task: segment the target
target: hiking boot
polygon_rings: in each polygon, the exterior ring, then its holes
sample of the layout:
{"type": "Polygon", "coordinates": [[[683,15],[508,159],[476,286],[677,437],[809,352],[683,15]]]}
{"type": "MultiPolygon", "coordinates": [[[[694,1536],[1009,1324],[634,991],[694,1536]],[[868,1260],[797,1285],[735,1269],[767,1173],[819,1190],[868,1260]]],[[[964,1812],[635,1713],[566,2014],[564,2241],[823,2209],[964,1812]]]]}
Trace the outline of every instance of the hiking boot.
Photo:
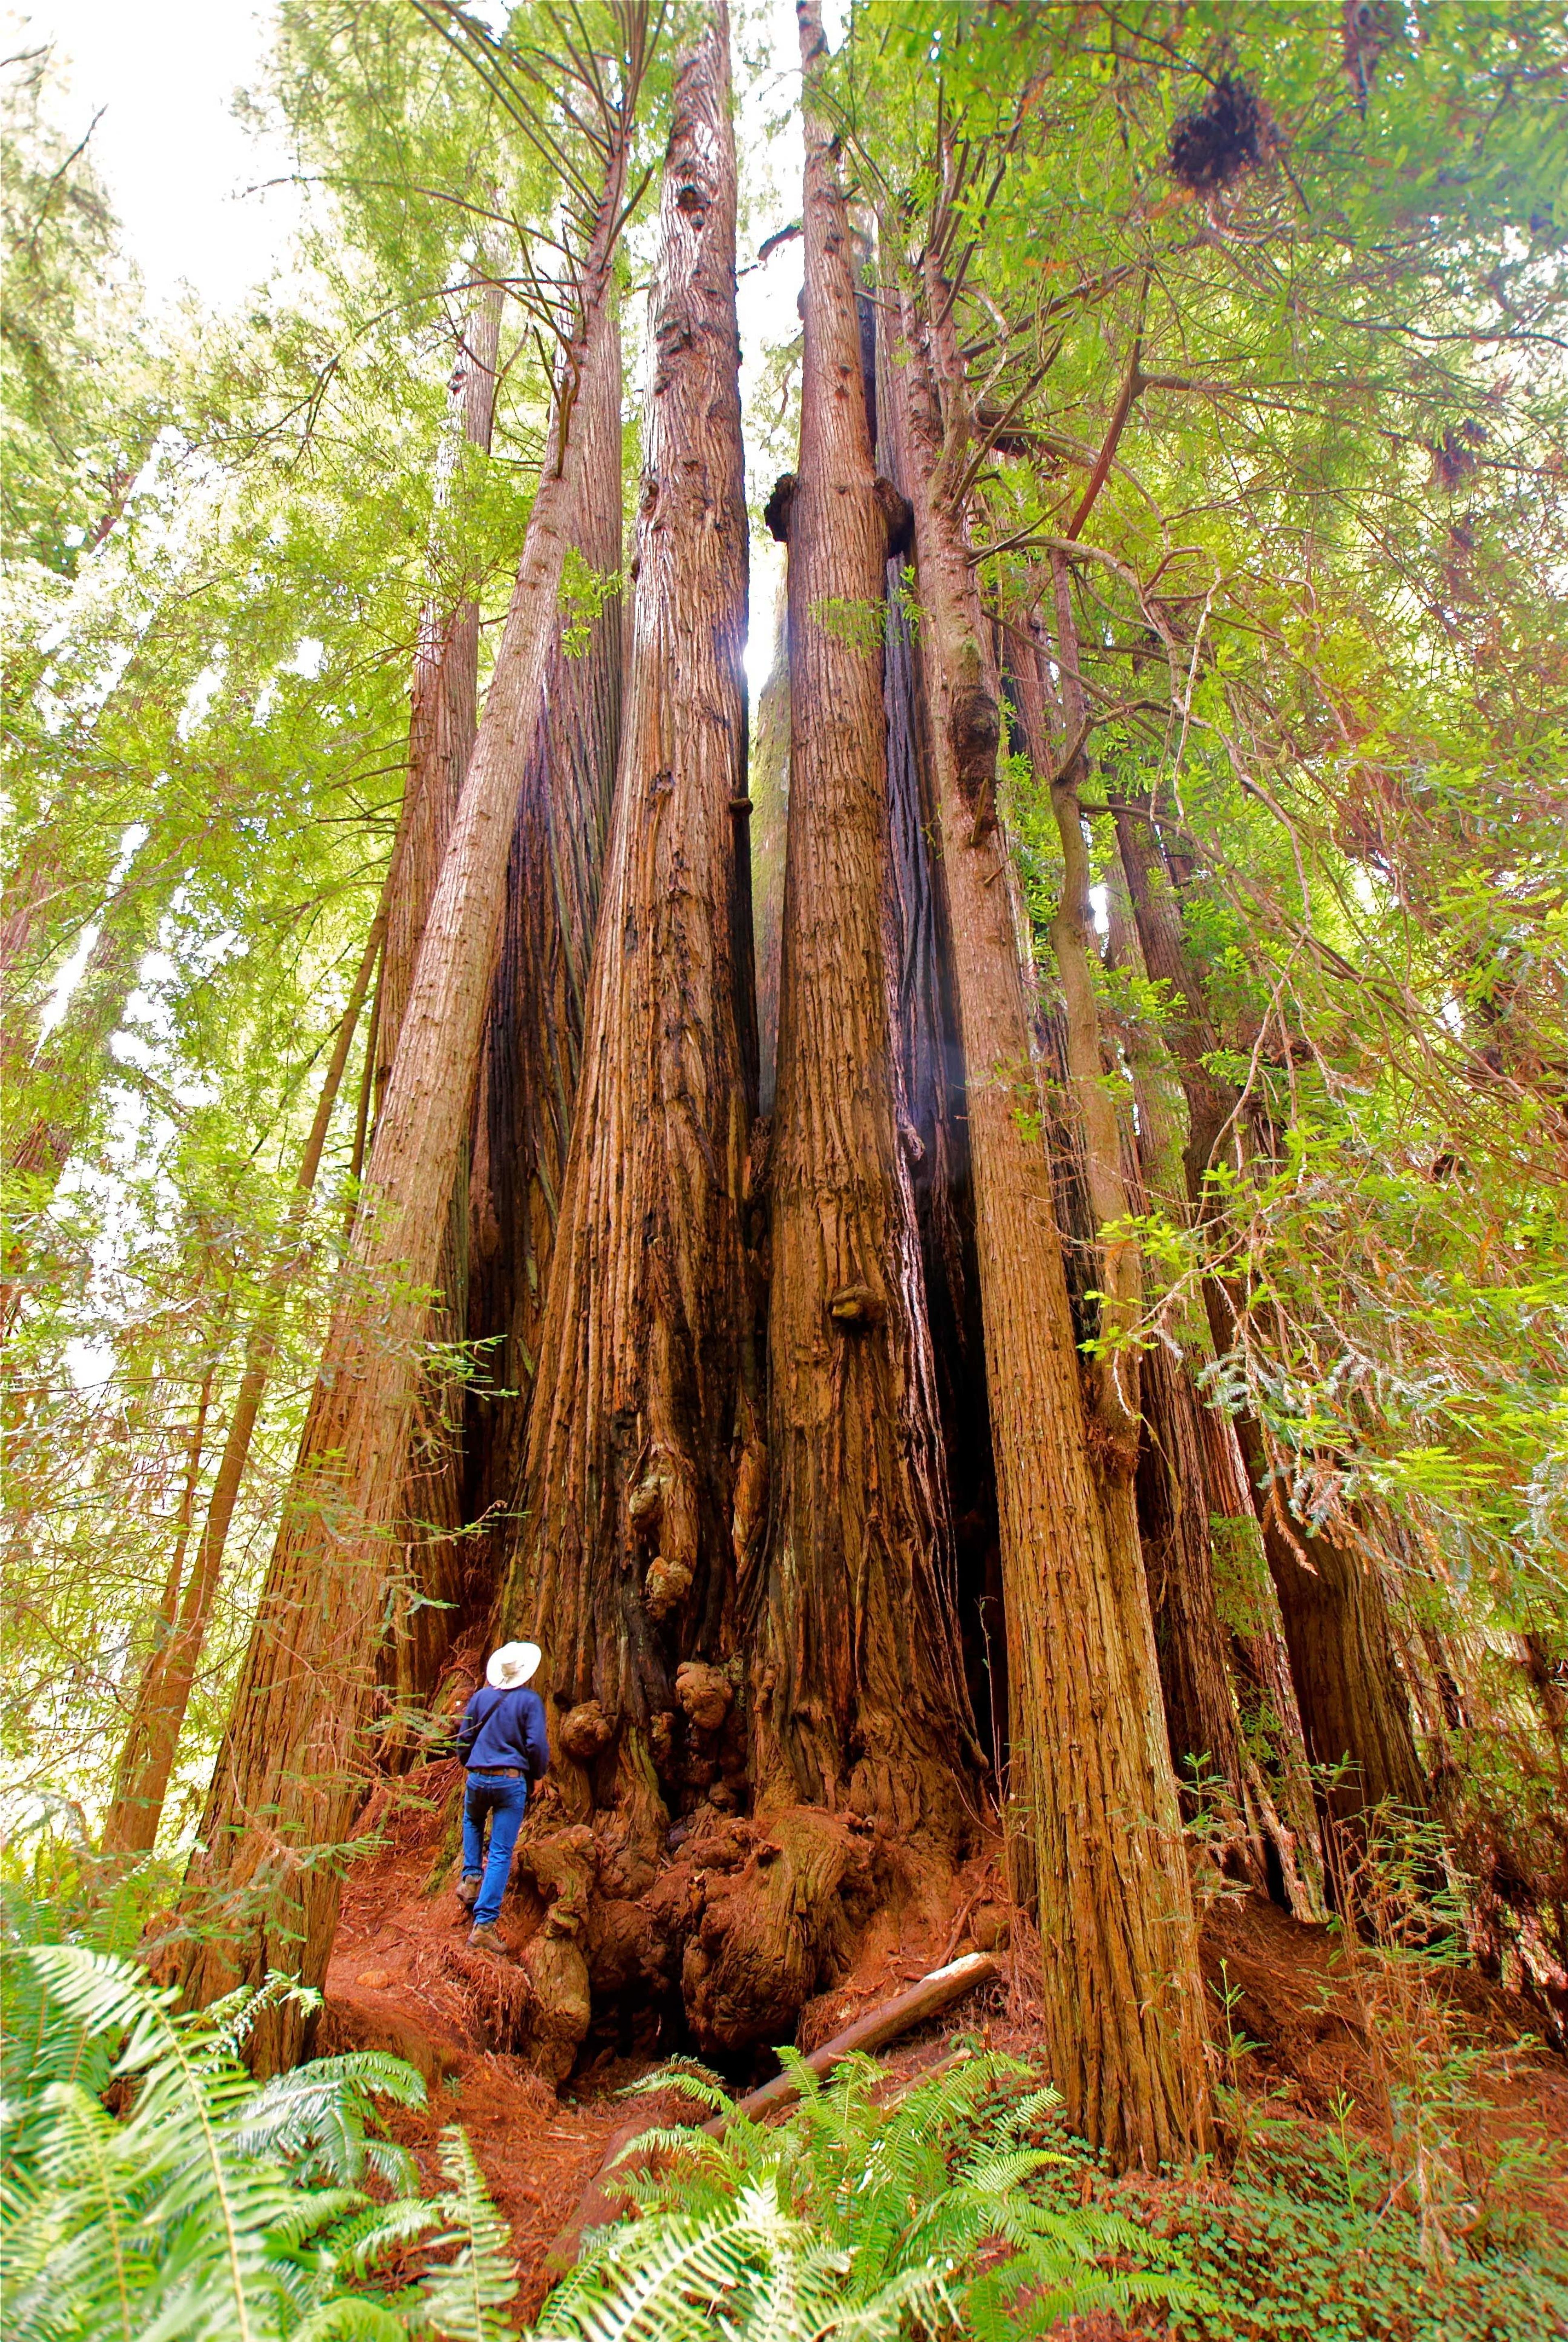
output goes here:
{"type": "Polygon", "coordinates": [[[478,1924],[471,1931],[467,1939],[468,1947],[506,1956],[507,1947],[493,1925],[478,1924]]]}
{"type": "Polygon", "coordinates": [[[457,1899],[464,1910],[472,1910],[477,1900],[480,1890],[481,1881],[479,1877],[463,1877],[456,1889],[457,1899]]]}

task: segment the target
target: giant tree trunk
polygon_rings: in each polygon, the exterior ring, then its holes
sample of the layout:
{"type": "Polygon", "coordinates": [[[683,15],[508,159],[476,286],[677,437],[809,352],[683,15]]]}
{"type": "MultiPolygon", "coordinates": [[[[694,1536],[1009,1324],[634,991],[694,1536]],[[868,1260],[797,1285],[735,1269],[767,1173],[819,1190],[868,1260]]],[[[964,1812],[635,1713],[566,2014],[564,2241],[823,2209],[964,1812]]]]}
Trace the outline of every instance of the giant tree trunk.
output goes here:
{"type": "MultiPolygon", "coordinates": [[[[624,188],[632,96],[628,93],[609,143],[604,193],[579,286],[579,315],[482,724],[432,903],[302,1446],[204,1818],[204,1850],[187,1877],[187,1906],[201,1921],[184,1976],[187,1997],[197,2002],[276,1966],[319,1985],[331,1948],[346,1841],[365,1777],[365,1731],[426,1317],[456,1166],[469,1123],[522,775],[537,730],[582,454],[575,395],[587,339],[608,295],[611,257],[624,188]]],[[[263,2068],[287,2062],[303,2045],[305,2016],[291,2004],[264,2016],[253,2052],[263,2068]]]]}
{"type": "MultiPolygon", "coordinates": [[[[483,1532],[468,1571],[468,1610],[493,1604],[513,1538],[530,1396],[539,1362],[548,1277],[564,1189],[620,740],[626,612],[619,590],[607,595],[581,647],[562,638],[553,654],[541,723],[527,765],[508,866],[501,952],[489,1009],[475,1117],[471,1185],[467,1332],[477,1370],[466,1404],[464,1514],[483,1532]]],[[[596,577],[618,579],[623,559],[622,360],[618,312],[607,305],[586,356],[579,398],[584,448],[572,544],[596,577]]]]}
{"type": "MultiPolygon", "coordinates": [[[[1243,1408],[1233,1418],[1280,1605],[1309,1758],[1315,1767],[1344,1767],[1325,1798],[1329,1811],[1343,1822],[1386,1798],[1413,1810],[1425,1809],[1427,1791],[1393,1645],[1384,1591],[1374,1566],[1291,1516],[1258,1419],[1243,1408]]],[[[1185,1161],[1190,1210],[1200,1221],[1214,1206],[1205,1174],[1221,1156],[1241,1168],[1246,1154],[1238,1093],[1205,1063],[1219,1044],[1207,1022],[1204,986],[1183,936],[1179,901],[1160,853],[1150,799],[1126,797],[1115,816],[1119,846],[1148,976],[1167,985],[1172,1006],[1167,1031],[1189,1111],[1185,1161]]],[[[1218,1278],[1205,1280],[1204,1301],[1216,1353],[1223,1358],[1235,1346],[1238,1301],[1218,1278]]]]}
{"type": "Polygon", "coordinates": [[[852,1864],[848,1829],[872,1824],[889,1846],[919,1851],[930,1875],[962,1849],[973,1740],[952,1606],[949,1528],[918,1229],[898,1106],[899,1070],[884,918],[890,850],[881,634],[889,520],[872,465],[849,230],[829,132],[813,96],[824,44],[813,0],[798,6],[805,76],[804,321],[800,472],[787,504],[791,756],[776,1102],[771,1158],[770,1458],[773,1486],[765,1558],[744,1586],[752,1648],[753,1759],[757,1815],[768,1824],[767,1852],[698,1947],[705,2036],[732,2044],[778,2034],[831,1973],[852,1864]]]}
{"type": "MultiPolygon", "coordinates": [[[[1154,2165],[1204,2147],[1210,2131],[1198,1947],[1132,1503],[1111,1500],[1093,1462],[1046,1154],[1036,1112],[1028,1010],[1004,879],[1005,850],[993,813],[998,723],[938,395],[924,349],[890,371],[904,410],[903,441],[914,506],[924,661],[940,806],[942,851],[965,1066],[977,1241],[998,1489],[1015,1758],[1021,1755],[1043,1942],[1047,2051],[1072,2122],[1122,2164],[1154,2165]]],[[[963,385],[944,379],[944,392],[957,407],[963,385]]]]}
{"type": "Polygon", "coordinates": [[[661,213],[661,255],[651,318],[654,361],[638,523],[629,691],[579,1093],[533,1394],[515,1549],[503,1604],[504,1629],[537,1636],[554,1708],[554,1782],[574,1823],[616,1807],[611,1827],[630,1893],[651,1880],[673,1806],[704,1750],[677,1702],[677,1664],[720,1659],[727,1649],[736,1554],[755,1540],[763,1501],[763,1455],[744,1364],[750,1294],[742,1226],[744,1174],[756,1077],[744,789],[747,545],[734,296],[736,189],[725,5],[714,0],[705,28],[678,69],[661,213]]]}

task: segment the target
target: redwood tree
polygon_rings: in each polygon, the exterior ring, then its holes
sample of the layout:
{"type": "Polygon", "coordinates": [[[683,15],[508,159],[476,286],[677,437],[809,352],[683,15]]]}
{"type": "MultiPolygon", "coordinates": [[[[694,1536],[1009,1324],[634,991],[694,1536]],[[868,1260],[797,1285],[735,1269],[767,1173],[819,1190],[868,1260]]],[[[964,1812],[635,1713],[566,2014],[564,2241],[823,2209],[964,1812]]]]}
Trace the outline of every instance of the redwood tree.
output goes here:
{"type": "MultiPolygon", "coordinates": [[[[381,1099],[391,1076],[423,936],[477,729],[479,606],[470,596],[449,608],[434,595],[422,612],[413,674],[408,771],[396,856],[396,882],[390,892],[375,1034],[374,1096],[381,1099]]],[[[449,1618],[463,1588],[456,1534],[462,1520],[462,1487],[457,1437],[461,1394],[451,1373],[438,1368],[422,1378],[413,1417],[400,1536],[405,1559],[393,1584],[394,1626],[384,1650],[384,1666],[404,1702],[430,1685],[449,1636],[449,1618]]],[[[494,420],[503,295],[493,285],[465,324],[449,387],[449,418],[438,461],[435,503],[439,515],[463,445],[488,452],[494,420]]],[[[467,1246],[465,1162],[460,1160],[448,1205],[427,1330],[430,1339],[448,1346],[464,1339],[467,1246]]]]}
{"type": "MultiPolygon", "coordinates": [[[[362,1748],[424,1326],[454,1175],[469,1119],[499,932],[504,875],[526,756],[536,734],[583,452],[576,395],[587,345],[607,298],[648,32],[645,9],[627,7],[616,94],[594,132],[604,175],[578,275],[558,396],[514,594],[469,770],[428,916],[316,1387],[204,1818],[204,1848],[187,1877],[187,1901],[212,1931],[192,1946],[184,1971],[187,1996],[198,2001],[275,1965],[320,1982],[335,1930],[344,1847],[365,1779],[362,1748]]],[[[264,2016],[253,2053],[264,2067],[288,2060],[303,2040],[305,2016],[292,2004],[264,2016]]]]}
{"type": "Polygon", "coordinates": [[[676,1703],[676,1662],[724,1655],[736,1552],[755,1538],[764,1486],[761,1440],[744,1366],[749,1284],[743,1243],[744,1178],[756,1080],[744,786],[747,552],[734,300],[735,179],[726,10],[719,0],[677,73],[660,218],[660,257],[651,316],[654,356],[636,536],[632,657],[610,852],[588,1006],[577,1106],[533,1391],[515,1549],[502,1609],[504,1628],[537,1636],[556,1713],[557,1777],[574,1818],[617,1803],[646,1877],[662,1845],[663,1805],[691,1750],[676,1703]]]}
{"type": "Polygon", "coordinates": [[[546,681],[543,716],[528,758],[507,869],[501,950],[490,1001],[475,1111],[470,1185],[466,1334],[477,1368],[465,1407],[464,1512],[485,1535],[465,1576],[487,1607],[507,1559],[532,1385],[538,1368],[549,1271],[563,1197],[619,748],[625,626],[619,580],[623,556],[622,359],[618,309],[609,305],[586,355],[579,397],[584,446],[571,539],[593,606],[569,599],[546,681]]]}
{"type": "Polygon", "coordinates": [[[830,1974],[847,1892],[863,1872],[854,1840],[866,1825],[938,1867],[964,1847],[973,1741],[951,1599],[950,1536],[919,1239],[904,1135],[884,916],[890,851],[881,632],[891,502],[874,472],[864,397],[851,241],[830,130],[815,94],[824,48],[815,5],[800,0],[805,113],[804,357],[799,475],[772,506],[787,535],[791,741],[776,1102],[770,1158],[771,1246],[769,1448],[772,1485],[766,1548],[742,1584],[751,1661],[753,1792],[768,1839],[696,1950],[699,2022],[713,2039],[738,2042],[777,2028],[830,1974]]]}
{"type": "Polygon", "coordinates": [[[963,525],[970,422],[957,370],[933,351],[930,325],[908,291],[901,301],[904,361],[894,367],[914,518],[922,647],[940,812],[942,856],[965,1070],[978,1256],[999,1505],[1014,1753],[1043,1941],[1047,2050],[1071,2119],[1121,2163],[1155,2164],[1203,2145],[1210,2127],[1196,1937],[1134,1508],[1120,1457],[1095,1468],[1034,1079],[1028,1009],[1004,874],[1006,850],[994,811],[999,714],[963,525]]]}

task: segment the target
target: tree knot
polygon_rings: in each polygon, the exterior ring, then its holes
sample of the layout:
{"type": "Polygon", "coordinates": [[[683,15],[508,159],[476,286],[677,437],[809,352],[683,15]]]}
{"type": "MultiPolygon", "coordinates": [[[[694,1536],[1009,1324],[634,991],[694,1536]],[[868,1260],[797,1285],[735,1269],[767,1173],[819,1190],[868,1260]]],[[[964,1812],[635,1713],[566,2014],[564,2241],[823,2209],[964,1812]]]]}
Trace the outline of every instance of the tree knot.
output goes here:
{"type": "Polygon", "coordinates": [[[881,1299],[870,1287],[863,1284],[851,1284],[829,1296],[827,1306],[830,1316],[836,1324],[845,1327],[853,1326],[871,1327],[880,1323],[884,1313],[881,1299]]]}

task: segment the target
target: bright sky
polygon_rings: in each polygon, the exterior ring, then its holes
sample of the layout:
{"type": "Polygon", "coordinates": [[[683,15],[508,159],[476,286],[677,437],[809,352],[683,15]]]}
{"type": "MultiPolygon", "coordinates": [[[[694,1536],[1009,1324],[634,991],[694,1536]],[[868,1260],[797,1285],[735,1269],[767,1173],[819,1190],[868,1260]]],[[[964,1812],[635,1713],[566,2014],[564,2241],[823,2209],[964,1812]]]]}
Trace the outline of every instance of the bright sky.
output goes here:
{"type": "Polygon", "coordinates": [[[53,43],[69,88],[63,127],[79,137],[101,107],[90,146],[155,305],[177,294],[185,280],[211,305],[230,306],[269,271],[287,245],[296,208],[292,189],[247,195],[244,191],[288,170],[286,155],[260,148],[234,118],[229,105],[235,88],[255,78],[268,45],[272,10],[240,0],[35,0],[26,9],[7,11],[6,52],[34,43],[53,43]]]}
{"type": "MultiPolygon", "coordinates": [[[[50,41],[65,76],[63,127],[75,138],[83,135],[100,108],[91,149],[155,307],[176,297],[186,285],[209,306],[230,308],[286,257],[299,206],[296,190],[265,184],[286,176],[290,166],[285,150],[257,142],[233,116],[234,92],[260,77],[270,45],[274,7],[248,0],[32,0],[29,7],[5,12],[5,51],[50,41]]],[[[798,49],[793,0],[763,0],[769,44],[779,71],[752,97],[740,127],[744,165],[754,194],[759,168],[773,166],[776,200],[763,200],[748,225],[755,239],[799,214],[798,150],[766,155],[761,121],[796,85],[798,49]]],[[[765,268],[741,281],[741,325],[749,389],[764,345],[794,335],[799,244],[783,248],[765,268]]],[[[761,535],[753,549],[754,623],[748,666],[754,695],[763,681],[771,652],[779,550],[761,535]]],[[[830,40],[842,38],[843,0],[829,0],[824,11],[830,40]]],[[[742,28],[749,47],[755,18],[742,28]]]]}

